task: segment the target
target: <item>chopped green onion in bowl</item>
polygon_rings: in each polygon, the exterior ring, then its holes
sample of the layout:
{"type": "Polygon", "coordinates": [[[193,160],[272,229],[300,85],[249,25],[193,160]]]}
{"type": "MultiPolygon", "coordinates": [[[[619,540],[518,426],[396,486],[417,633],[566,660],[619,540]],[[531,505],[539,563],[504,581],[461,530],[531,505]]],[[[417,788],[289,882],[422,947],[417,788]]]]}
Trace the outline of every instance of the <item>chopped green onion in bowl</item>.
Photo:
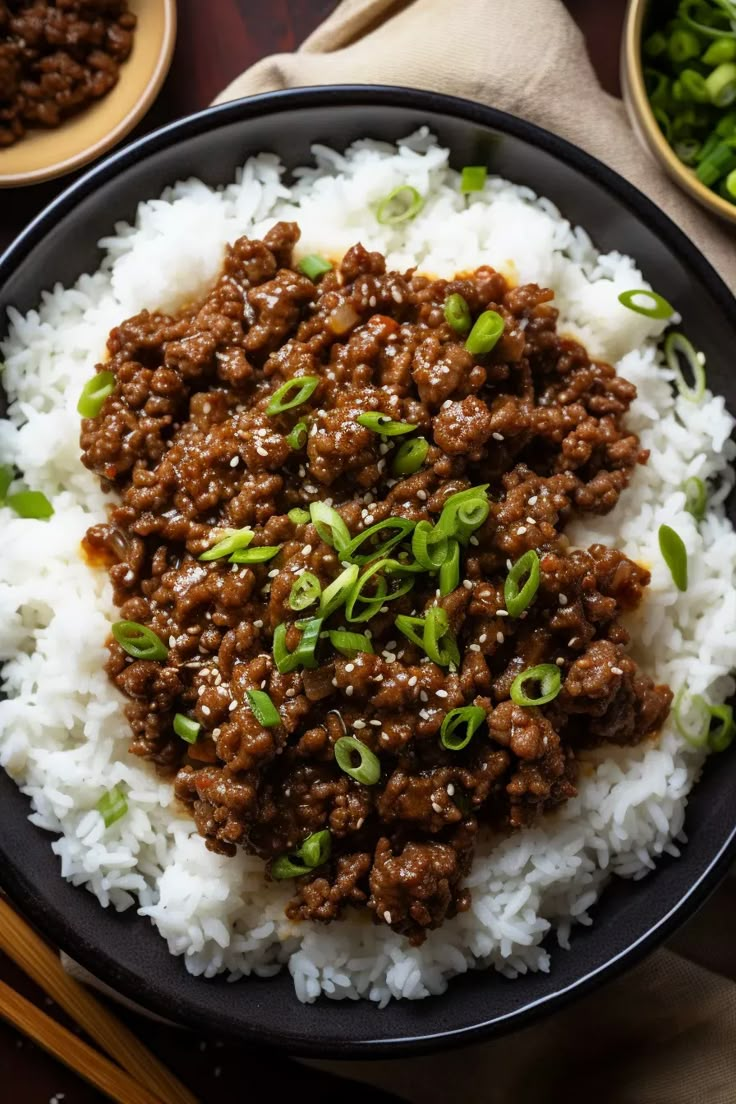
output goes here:
{"type": "Polygon", "coordinates": [[[376,217],[378,222],[383,225],[396,225],[414,219],[424,205],[424,199],[415,187],[404,183],[394,189],[380,201],[376,211],[376,217]]]}

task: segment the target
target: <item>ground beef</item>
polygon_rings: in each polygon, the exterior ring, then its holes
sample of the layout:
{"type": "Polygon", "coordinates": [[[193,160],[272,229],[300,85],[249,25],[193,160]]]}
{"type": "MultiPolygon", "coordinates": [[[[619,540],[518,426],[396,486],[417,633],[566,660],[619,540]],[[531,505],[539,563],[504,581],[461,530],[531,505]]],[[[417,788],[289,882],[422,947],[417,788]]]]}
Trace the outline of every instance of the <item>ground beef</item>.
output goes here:
{"type": "MultiPolygon", "coordinates": [[[[221,277],[204,300],[173,316],[144,312],[112,330],[103,369],[114,376],[114,391],[82,429],[83,460],[119,498],[107,523],[90,529],[84,541],[89,559],[108,568],[121,618],[144,623],[167,645],[166,661],[133,658],[110,640],[109,675],[127,697],[133,751],[175,777],[175,788],[211,850],[230,856],[243,846],[276,872],[275,859],[297,855],[305,838],[327,832],[332,850],[325,862],[297,877],[289,917],[328,922],[354,907],[416,941],[470,903],[464,884],[479,829],[506,832],[528,825],[575,794],[579,752],[604,743],[631,744],[657,734],[670,706],[670,689],[654,685],[628,655],[629,635],[620,618],[641,603],[650,573],[612,547],[571,548],[563,530],[572,516],[609,511],[646,455],[623,421],[636,390],[607,364],[591,360],[582,346],[558,334],[551,292],[533,285],[514,288],[487,266],[451,282],[387,270],[383,256],[356,245],[341,264],[314,284],[293,266],[297,226],[279,223],[261,242],[241,239],[228,249],[221,277]],[[322,623],[315,666],[280,672],[274,658],[274,631],[283,623],[289,651],[298,646],[309,611],[294,611],[289,600],[294,581],[308,570],[325,589],[344,568],[341,556],[299,512],[318,500],[335,506],[352,536],[387,518],[436,522],[450,494],[487,484],[488,517],[464,544],[459,586],[441,595],[435,575],[413,573],[410,589],[362,622],[350,622],[343,604],[322,623]],[[454,292],[463,296],[474,316],[490,308],[503,318],[504,333],[492,352],[474,356],[444,318],[444,302],[454,292]],[[460,661],[438,665],[395,627],[398,613],[421,618],[434,605],[443,609],[460,661]],[[522,617],[508,616],[503,584],[511,563],[532,548],[540,559],[540,588],[522,617]],[[427,445],[419,471],[395,475],[395,451],[408,437],[380,435],[357,420],[368,411],[410,424],[427,445]],[[560,671],[560,692],[544,706],[521,706],[509,696],[515,677],[536,664],[554,664],[560,671]],[[252,548],[277,546],[277,554],[261,564],[200,559],[229,529],[252,528],[252,548]],[[366,786],[338,768],[333,748],[347,732],[358,738],[380,761],[379,782],[366,786]],[[465,748],[451,752],[439,742],[443,718],[454,708],[473,704],[485,720],[465,748]],[[307,402],[273,416],[266,411],[274,391],[286,380],[307,375],[319,380],[307,402]],[[332,629],[371,633],[371,650],[345,657],[325,634],[332,629]],[[252,690],[266,691],[278,713],[278,724],[264,727],[248,702],[252,690]],[[199,723],[199,738],[188,745],[173,732],[177,712],[199,723]]],[[[409,539],[389,554],[411,559],[409,539]]]]}
{"type": "Polygon", "coordinates": [[[60,125],[65,119],[106,94],[117,83],[120,65],[131,53],[136,17],[128,9],[127,0],[0,0],[0,147],[7,147],[23,137],[27,130],[36,127],[52,128],[60,125]]]}

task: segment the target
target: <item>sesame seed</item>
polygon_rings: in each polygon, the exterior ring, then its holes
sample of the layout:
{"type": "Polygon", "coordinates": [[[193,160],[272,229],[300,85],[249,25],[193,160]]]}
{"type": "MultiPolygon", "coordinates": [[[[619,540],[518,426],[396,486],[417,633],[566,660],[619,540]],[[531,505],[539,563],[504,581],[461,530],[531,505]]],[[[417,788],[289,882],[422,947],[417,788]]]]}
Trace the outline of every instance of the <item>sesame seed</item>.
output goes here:
{"type": "Polygon", "coordinates": [[[337,688],[338,684],[337,679],[333,677],[331,681],[332,686],[336,688],[337,688]]]}
{"type": "Polygon", "coordinates": [[[284,695],[288,698],[292,698],[295,697],[297,692],[295,688],[291,688],[286,691],[286,695],[284,695]]]}
{"type": "Polygon", "coordinates": [[[428,700],[428,696],[426,692],[427,691],[422,690],[419,695],[422,702],[427,702],[428,700]]]}
{"type": "Polygon", "coordinates": [[[370,514],[367,514],[364,519],[365,524],[369,526],[370,525],[374,522],[374,516],[370,514]]]}
{"type": "Polygon", "coordinates": [[[440,814],[442,813],[442,808],[438,803],[434,802],[432,802],[432,808],[435,813],[440,814]]]}
{"type": "Polygon", "coordinates": [[[388,742],[390,738],[388,734],[386,733],[381,733],[379,738],[383,741],[388,742]]]}
{"type": "Polygon", "coordinates": [[[273,578],[277,577],[279,573],[279,568],[275,568],[268,572],[268,576],[269,578],[273,578]]]}
{"type": "Polygon", "coordinates": [[[356,828],[359,829],[363,826],[365,817],[360,817],[356,824],[356,828]]]}
{"type": "Polygon", "coordinates": [[[568,646],[571,647],[575,646],[578,638],[574,635],[568,642],[568,646]]]}
{"type": "Polygon", "coordinates": [[[355,664],[351,662],[345,665],[345,671],[348,673],[352,672],[355,668],[355,664]]]}
{"type": "Polygon", "coordinates": [[[252,623],[254,627],[259,629],[263,627],[263,622],[260,618],[252,623]]]}
{"type": "Polygon", "coordinates": [[[384,678],[383,674],[378,674],[374,676],[374,681],[377,682],[381,682],[385,679],[384,678]]]}
{"type": "Polygon", "coordinates": [[[566,606],[568,602],[567,596],[561,592],[558,596],[558,601],[561,606],[566,606]]]}
{"type": "Polygon", "coordinates": [[[209,716],[211,712],[210,708],[206,705],[202,705],[201,710],[202,714],[206,716],[209,716]]]}
{"type": "Polygon", "coordinates": [[[233,468],[237,467],[240,461],[240,457],[238,456],[234,456],[230,461],[230,467],[233,468]]]}
{"type": "Polygon", "coordinates": [[[509,615],[507,610],[503,609],[499,609],[496,613],[497,618],[498,617],[508,617],[509,615]]]}
{"type": "Polygon", "coordinates": [[[426,501],[428,496],[426,490],[421,489],[417,491],[417,498],[422,501],[426,501]]]}
{"type": "Polygon", "coordinates": [[[307,556],[311,554],[312,550],[312,545],[310,544],[306,544],[308,545],[305,545],[302,551],[303,555],[307,556]]]}
{"type": "Polygon", "coordinates": [[[496,431],[492,433],[492,435],[493,439],[497,441],[502,441],[504,440],[504,436],[499,432],[496,431]]]}
{"type": "Polygon", "coordinates": [[[471,644],[470,643],[468,650],[476,653],[481,651],[480,645],[475,643],[471,644]]]}
{"type": "Polygon", "coordinates": [[[487,640],[487,635],[484,631],[479,637],[479,643],[482,644],[486,642],[487,640]]]}
{"type": "Polygon", "coordinates": [[[418,679],[416,675],[412,675],[408,681],[408,685],[413,688],[417,683],[418,679]]]}
{"type": "Polygon", "coordinates": [[[455,788],[453,784],[451,783],[447,785],[446,790],[449,796],[453,796],[455,792],[455,788]]]}
{"type": "Polygon", "coordinates": [[[380,727],[382,723],[381,721],[375,718],[369,720],[369,723],[371,726],[380,727]]]}
{"type": "Polygon", "coordinates": [[[504,633],[500,631],[496,633],[496,640],[498,644],[503,644],[505,639],[504,633]]]}
{"type": "Polygon", "coordinates": [[[613,665],[610,669],[612,674],[619,675],[623,675],[623,671],[621,668],[614,666],[613,665]]]}
{"type": "Polygon", "coordinates": [[[256,450],[257,454],[263,457],[268,457],[268,451],[261,445],[257,445],[256,450]]]}
{"type": "Polygon", "coordinates": [[[520,526],[517,531],[517,535],[521,536],[525,534],[527,530],[526,526],[520,526]]]}
{"type": "Polygon", "coordinates": [[[204,694],[206,688],[204,685],[200,685],[197,692],[200,697],[204,694]]]}
{"type": "Polygon", "coordinates": [[[473,588],[473,582],[469,579],[465,579],[462,584],[465,589],[470,590],[473,588]]]}
{"type": "Polygon", "coordinates": [[[563,666],[565,661],[563,657],[557,657],[555,661],[556,665],[560,667],[562,667],[563,666]]]}
{"type": "Polygon", "coordinates": [[[442,689],[438,689],[436,692],[436,696],[442,698],[446,698],[448,697],[448,693],[446,690],[442,689]]]}
{"type": "Polygon", "coordinates": [[[168,641],[169,648],[173,648],[176,644],[176,639],[177,639],[175,635],[170,635],[168,641]]]}
{"type": "Polygon", "coordinates": [[[230,712],[234,711],[237,707],[237,702],[234,698],[229,704],[228,709],[230,712]]]}
{"type": "Polygon", "coordinates": [[[354,689],[352,685],[350,685],[345,688],[345,692],[346,696],[351,697],[353,694],[354,689]]]}
{"type": "Polygon", "coordinates": [[[474,546],[478,546],[479,545],[479,541],[477,537],[475,535],[471,535],[470,540],[470,544],[474,546]]]}
{"type": "Polygon", "coordinates": [[[538,499],[538,495],[534,495],[529,498],[528,503],[529,506],[533,506],[537,503],[538,499]]]}
{"type": "Polygon", "coordinates": [[[353,722],[353,728],[360,730],[366,728],[366,723],[363,719],[358,719],[353,722]]]}
{"type": "Polygon", "coordinates": [[[536,523],[534,518],[530,516],[529,515],[526,519],[527,523],[531,525],[535,525],[536,523]]]}
{"type": "Polygon", "coordinates": [[[213,729],[211,734],[213,739],[218,739],[221,734],[221,728],[219,727],[215,727],[217,728],[213,729]]]}
{"type": "Polygon", "coordinates": [[[383,914],[383,918],[387,924],[391,924],[392,921],[391,914],[387,909],[383,914]]]}

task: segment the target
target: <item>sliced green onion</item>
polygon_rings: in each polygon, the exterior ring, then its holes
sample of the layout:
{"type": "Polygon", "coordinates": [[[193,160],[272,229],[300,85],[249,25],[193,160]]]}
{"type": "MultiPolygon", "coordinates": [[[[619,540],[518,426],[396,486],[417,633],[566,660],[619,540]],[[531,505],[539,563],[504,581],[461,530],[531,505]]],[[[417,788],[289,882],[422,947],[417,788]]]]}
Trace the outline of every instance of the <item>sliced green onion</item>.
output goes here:
{"type": "Polygon", "coordinates": [[[673,581],[678,589],[683,592],[687,590],[688,582],[688,570],[687,553],[684,543],[678,533],[667,525],[660,525],[658,533],[658,540],[661,553],[670,571],[673,581]]]}
{"type": "Polygon", "coordinates": [[[322,592],[320,581],[312,572],[304,571],[295,581],[290,591],[289,602],[291,609],[298,611],[305,609],[319,600],[322,592]]]}
{"type": "Polygon", "coordinates": [[[725,139],[717,143],[707,155],[701,157],[696,173],[697,178],[707,187],[711,187],[724,175],[730,174],[736,166],[736,152],[733,147],[731,139],[725,139]]]}
{"type": "Polygon", "coordinates": [[[329,261],[317,254],[311,254],[302,258],[297,265],[297,269],[314,282],[319,277],[332,270],[333,266],[329,261]]]}
{"type": "Polygon", "coordinates": [[[486,354],[492,350],[504,332],[504,319],[495,311],[489,310],[482,313],[476,320],[466,340],[465,349],[473,355],[481,355],[486,354]]]}
{"type": "Polygon", "coordinates": [[[484,523],[491,509],[485,494],[488,484],[470,488],[452,495],[445,501],[440,517],[435,527],[437,533],[454,538],[463,543],[484,523]]]}
{"type": "Polygon", "coordinates": [[[487,168],[484,166],[466,166],[462,168],[460,188],[462,194],[480,191],[482,191],[486,181],[487,175],[487,168]]]}
{"type": "Polygon", "coordinates": [[[299,450],[305,446],[308,436],[308,431],[306,423],[300,420],[286,436],[286,441],[293,450],[299,450]]]}
{"type": "Polygon", "coordinates": [[[514,680],[510,689],[510,697],[515,704],[526,707],[533,706],[540,706],[549,702],[556,698],[561,689],[561,673],[559,667],[553,664],[540,664],[521,672],[514,680]],[[536,699],[528,696],[524,688],[528,682],[535,682],[539,683],[541,693],[536,699]]]}
{"type": "Polygon", "coordinates": [[[284,674],[292,672],[299,667],[316,668],[318,664],[315,652],[319,637],[322,624],[322,618],[314,618],[301,623],[303,627],[301,640],[293,652],[289,652],[286,645],[286,639],[288,626],[284,623],[279,624],[274,631],[273,642],[273,656],[280,674],[284,674]]]}
{"type": "Polygon", "coordinates": [[[394,189],[380,201],[376,213],[377,221],[383,225],[395,225],[414,219],[424,205],[424,200],[420,193],[413,187],[407,184],[403,184],[394,189]]]}
{"type": "Polygon", "coordinates": [[[329,830],[325,829],[310,835],[302,844],[299,853],[305,864],[311,868],[315,868],[327,861],[331,852],[331,835],[329,830]]]}
{"type": "Polygon", "coordinates": [[[450,553],[449,540],[448,536],[429,522],[425,520],[416,524],[412,536],[412,553],[417,561],[425,570],[432,571],[439,570],[444,563],[450,553]]]}
{"type": "Polygon", "coordinates": [[[736,200],[736,167],[727,175],[724,186],[727,193],[732,200],[736,200]]]}
{"type": "Polygon", "coordinates": [[[429,657],[440,666],[459,666],[460,662],[459,650],[454,636],[449,626],[449,619],[445,610],[437,605],[429,609],[425,616],[425,626],[423,636],[423,647],[429,657]]]}
{"type": "Polygon", "coordinates": [[[77,410],[82,417],[89,418],[97,417],[106,399],[113,393],[115,385],[115,375],[110,371],[104,370],[95,375],[85,383],[78,401],[77,410]]]}
{"type": "Polygon", "coordinates": [[[676,696],[673,706],[673,715],[676,728],[685,741],[693,747],[699,748],[705,746],[707,741],[710,727],[710,713],[708,704],[701,695],[689,694],[683,686],[676,696]]]}
{"type": "Polygon", "coordinates": [[[102,817],[106,828],[108,828],[117,821],[124,817],[128,811],[128,804],[126,796],[120,786],[116,786],[104,793],[97,803],[96,808],[102,817]]]}
{"type": "Polygon", "coordinates": [[[311,519],[321,539],[340,553],[345,546],[349,543],[351,538],[350,533],[345,523],[337,511],[332,507],[323,502],[312,502],[309,507],[311,519]]]}
{"type": "Polygon", "coordinates": [[[393,462],[392,469],[394,476],[403,476],[413,474],[421,468],[429,450],[429,443],[424,437],[418,437],[402,443],[396,453],[393,462]]]}
{"type": "Polygon", "coordinates": [[[669,318],[674,314],[674,309],[669,302],[656,292],[650,289],[630,289],[618,294],[618,300],[623,306],[635,312],[651,318],[662,320],[669,318]],[[640,302],[642,297],[646,299],[644,303],[640,302]]]}
{"type": "Polygon", "coordinates": [[[660,56],[667,50],[668,40],[665,34],[660,31],[655,31],[643,42],[643,51],[645,56],[655,58],[660,56]]]}
{"type": "Polygon", "coordinates": [[[732,38],[719,38],[710,44],[702,56],[702,61],[707,65],[717,66],[723,63],[736,60],[736,41],[732,38]]]}
{"type": "Polygon", "coordinates": [[[439,583],[440,595],[444,597],[452,592],[458,587],[460,579],[460,546],[458,540],[449,540],[448,545],[448,554],[441,566],[439,572],[439,583]]]}
{"type": "Polygon", "coordinates": [[[336,762],[342,771],[357,781],[365,785],[374,785],[379,781],[381,773],[380,763],[376,755],[357,738],[350,736],[345,736],[338,739],[334,746],[334,754],[336,762]],[[354,755],[359,756],[359,763],[354,765],[354,755]]]}
{"type": "Polygon", "coordinates": [[[692,476],[687,479],[683,485],[683,489],[685,493],[685,509],[698,521],[702,520],[705,513],[707,502],[707,490],[705,482],[698,477],[692,476]]]}
{"type": "Polygon", "coordinates": [[[390,416],[380,412],[366,412],[358,416],[356,420],[360,425],[382,436],[396,436],[412,432],[418,427],[413,424],[392,420],[390,416]]]}
{"type": "Polygon", "coordinates": [[[472,322],[470,310],[467,302],[461,294],[457,293],[453,293],[447,299],[444,306],[444,315],[445,319],[452,329],[459,334],[463,335],[468,333],[471,328],[472,322]]]}
{"type": "Polygon", "coordinates": [[[351,659],[357,654],[361,652],[373,654],[372,642],[367,635],[343,630],[329,630],[327,635],[334,648],[343,655],[351,659]]]}
{"type": "Polygon", "coordinates": [[[721,64],[705,78],[705,86],[711,102],[718,108],[729,107],[736,99],[736,63],[728,62],[721,64]]]}
{"type": "Polygon", "coordinates": [[[465,748],[470,742],[474,734],[486,718],[485,710],[478,706],[470,705],[453,709],[447,713],[443,720],[440,732],[440,741],[443,747],[451,751],[459,751],[465,748]]]}
{"type": "Polygon", "coordinates": [[[143,660],[164,661],[168,655],[168,649],[155,632],[146,626],[134,621],[122,620],[114,623],[111,627],[112,636],[125,652],[136,659],[143,660]]]}
{"type": "Polygon", "coordinates": [[[5,504],[7,493],[14,478],[14,468],[10,465],[0,465],[0,505],[5,504]]]}
{"type": "Polygon", "coordinates": [[[539,588],[541,575],[539,556],[534,549],[530,549],[517,560],[509,571],[504,584],[504,599],[508,613],[515,618],[525,611],[534,599],[539,588]],[[525,577],[525,581],[520,588],[520,582],[525,577]]]}
{"type": "Polygon", "coordinates": [[[700,357],[689,340],[681,333],[675,332],[668,335],[664,344],[664,350],[668,368],[673,372],[678,392],[686,400],[695,403],[701,402],[704,396],[706,388],[706,378],[705,369],[700,357]],[[688,365],[693,378],[692,384],[686,381],[681,366],[680,355],[684,358],[688,365]]]}
{"type": "Polygon", "coordinates": [[[281,724],[281,715],[267,692],[259,689],[247,689],[246,693],[251,710],[259,723],[265,727],[274,727],[281,724]]]}
{"type": "Polygon", "coordinates": [[[338,577],[323,590],[318,611],[319,617],[326,618],[346,603],[358,578],[359,570],[358,564],[351,564],[343,570],[338,577]]]}
{"type": "Polygon", "coordinates": [[[701,48],[699,37],[691,30],[677,28],[671,35],[668,44],[668,52],[671,59],[675,64],[680,64],[699,55],[701,48]]]}
{"type": "Polygon", "coordinates": [[[460,665],[460,656],[456,641],[449,627],[449,619],[445,610],[440,607],[434,606],[429,609],[424,618],[402,615],[397,616],[395,623],[396,628],[411,641],[424,650],[429,657],[440,666],[460,665]]]}
{"type": "Polygon", "coordinates": [[[401,565],[394,559],[381,559],[369,565],[355,583],[346,603],[345,609],[347,620],[353,623],[367,621],[380,612],[384,604],[402,597],[413,588],[415,580],[411,575],[400,582],[394,590],[390,592],[384,576],[379,573],[385,571],[390,574],[401,569],[401,565]],[[376,589],[373,594],[365,593],[366,586],[371,580],[375,581],[376,589]]]}
{"type": "Polygon", "coordinates": [[[374,524],[352,539],[341,551],[341,558],[362,565],[385,555],[413,531],[416,524],[411,520],[399,517],[391,517],[374,524]],[[358,554],[358,550],[368,541],[387,529],[396,531],[380,543],[370,548],[368,552],[358,554]]]}
{"type": "Polygon", "coordinates": [[[42,492],[30,490],[15,493],[7,497],[6,503],[19,517],[27,519],[46,520],[54,514],[54,508],[46,496],[42,492]]]}
{"type": "Polygon", "coordinates": [[[729,31],[730,22],[733,15],[733,7],[730,0],[723,2],[715,1],[722,11],[709,7],[700,0],[682,0],[677,11],[678,18],[688,26],[705,37],[713,38],[730,37],[736,37],[736,29],[729,31]],[[704,22],[708,18],[712,22],[704,22]]]}
{"type": "Polygon", "coordinates": [[[690,99],[697,103],[705,103],[709,101],[710,97],[706,81],[700,72],[694,69],[685,69],[680,73],[679,80],[683,91],[688,95],[690,99]]]}
{"type": "Polygon", "coordinates": [[[270,870],[271,877],[277,880],[299,877],[324,864],[329,858],[331,851],[331,835],[329,830],[325,829],[312,834],[305,839],[298,851],[292,854],[281,856],[272,862],[270,870]]]}
{"type": "Polygon", "coordinates": [[[229,556],[235,552],[246,548],[250,545],[255,535],[252,529],[246,527],[231,532],[225,537],[199,556],[199,561],[211,561],[229,556]]]}
{"type": "Polygon", "coordinates": [[[709,707],[711,725],[714,720],[718,722],[715,728],[710,727],[708,737],[709,744],[712,751],[719,752],[724,751],[733,741],[736,731],[733,714],[733,706],[724,704],[709,707]]]}
{"type": "Polygon", "coordinates": [[[264,563],[269,561],[275,557],[281,549],[281,545],[276,546],[261,546],[253,548],[248,548],[236,551],[233,555],[231,555],[228,562],[236,564],[251,564],[264,563]]]}
{"type": "Polygon", "coordinates": [[[196,743],[201,729],[200,723],[185,715],[180,713],[176,713],[173,720],[173,728],[176,735],[186,742],[192,744],[196,743]]]}
{"type": "Polygon", "coordinates": [[[671,141],[672,133],[672,127],[671,122],[667,113],[664,109],[658,106],[654,106],[652,110],[655,118],[658,123],[663,134],[667,141],[671,141]]]}
{"type": "Polygon", "coordinates": [[[310,514],[308,510],[297,508],[293,508],[288,511],[287,516],[292,523],[296,525],[307,524],[310,520],[310,514]]]}
{"type": "Polygon", "coordinates": [[[320,382],[317,376],[306,375],[293,377],[280,386],[272,395],[265,411],[267,415],[272,416],[296,407],[307,401],[316,389],[320,382]]]}

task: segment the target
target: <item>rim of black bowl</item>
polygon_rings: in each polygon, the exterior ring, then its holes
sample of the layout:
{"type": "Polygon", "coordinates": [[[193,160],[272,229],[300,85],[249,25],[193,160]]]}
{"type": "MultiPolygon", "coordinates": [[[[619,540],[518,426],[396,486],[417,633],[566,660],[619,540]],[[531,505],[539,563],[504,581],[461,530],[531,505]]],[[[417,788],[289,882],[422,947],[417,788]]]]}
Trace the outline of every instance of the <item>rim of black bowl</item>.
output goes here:
{"type": "MultiPolygon", "coordinates": [[[[609,167],[566,140],[527,121],[500,110],[454,96],[400,86],[376,85],[338,85],[308,87],[271,92],[210,107],[150,133],[105,158],[51,202],[0,256],[0,285],[56,222],[98,186],[132,164],[179,141],[199,135],[207,127],[295,109],[332,106],[404,105],[492,127],[528,142],[566,162],[607,190],[622,206],[647,221],[672,250],[705,285],[732,324],[736,327],[736,299],[712,265],[671,219],[644,194],[609,167]]],[[[304,1057],[385,1058],[431,1051],[439,1043],[447,1047],[477,1042],[501,1031],[523,1026],[585,994],[636,964],[692,915],[718,884],[736,854],[736,824],[700,875],[665,915],[618,954],[566,985],[518,1009],[466,1027],[326,1044],[318,1037],[290,1037],[286,1023],[283,1038],[254,1024],[248,1032],[234,1035],[225,1018],[220,1016],[215,1030],[227,1037],[270,1045],[304,1057]]],[[[8,861],[0,873],[4,888],[42,932],[98,978],[152,1012],[168,1019],[172,1012],[171,995],[151,979],[142,993],[135,973],[119,966],[103,949],[90,946],[61,913],[51,910],[26,882],[21,866],[8,861]]],[[[202,1031],[201,1015],[191,1003],[180,998],[176,1008],[177,1024],[202,1031]]]]}

